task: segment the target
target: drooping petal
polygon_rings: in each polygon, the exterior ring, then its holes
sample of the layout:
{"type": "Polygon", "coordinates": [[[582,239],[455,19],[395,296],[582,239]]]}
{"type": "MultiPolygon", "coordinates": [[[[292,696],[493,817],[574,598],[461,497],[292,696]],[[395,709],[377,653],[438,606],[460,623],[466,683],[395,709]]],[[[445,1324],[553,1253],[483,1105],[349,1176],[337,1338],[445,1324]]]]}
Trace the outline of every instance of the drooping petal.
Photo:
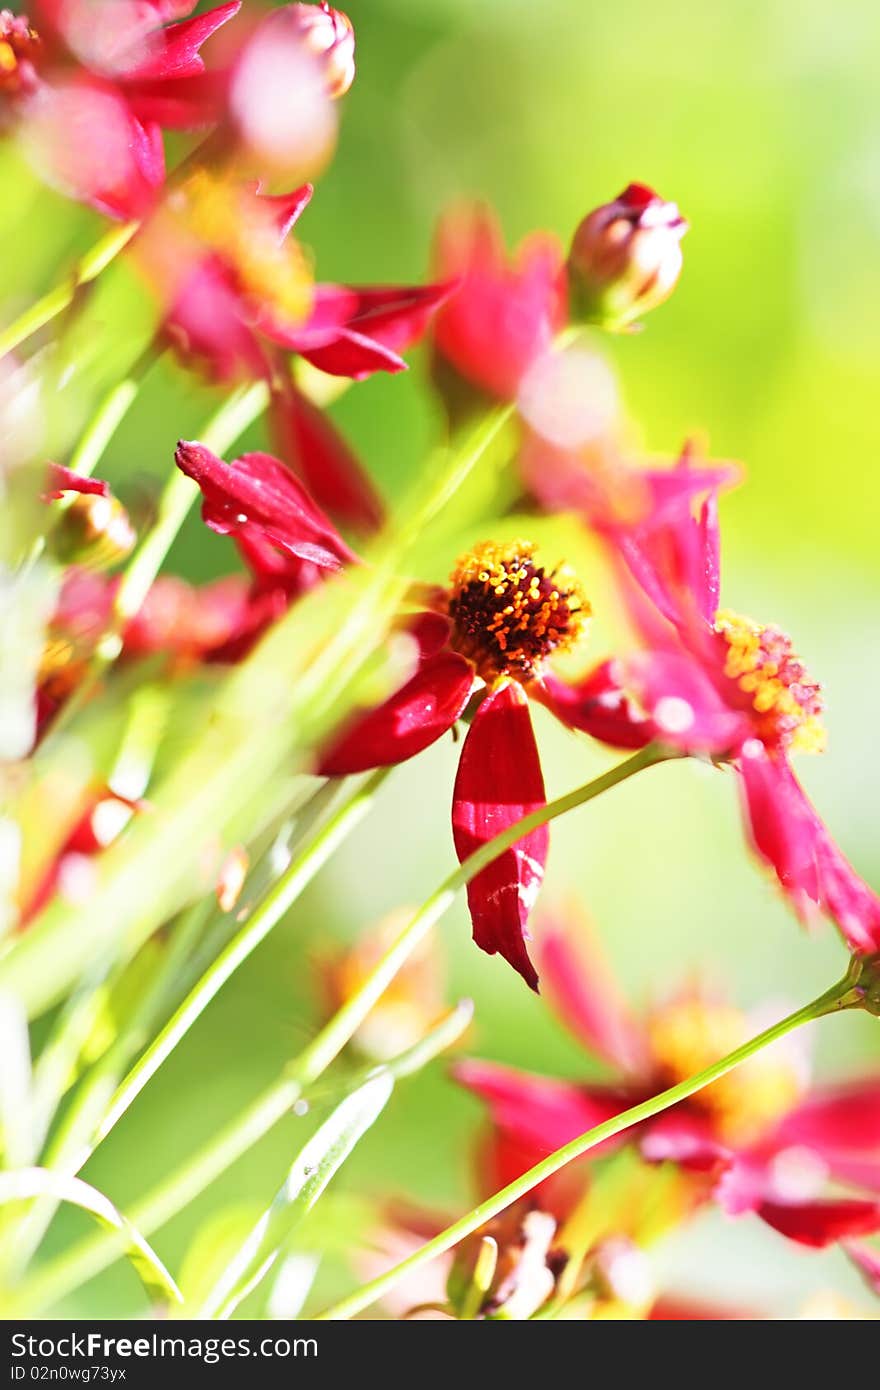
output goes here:
{"type": "Polygon", "coordinates": [[[379,370],[394,373],[407,369],[401,355],[423,334],[432,315],[451,291],[447,283],[414,287],[382,287],[368,288],[321,286],[322,302],[335,303],[331,291],[336,290],[347,316],[332,335],[325,334],[323,341],[314,341],[315,314],[304,329],[285,329],[276,323],[267,329],[275,340],[301,353],[312,365],[329,374],[361,380],[379,370]]]}
{"type": "Polygon", "coordinates": [[[324,776],[340,776],[382,766],[396,765],[422,751],[448,731],[464,711],[473,690],[473,673],[469,663],[453,652],[445,650],[429,657],[402,687],[386,701],[348,726],[322,757],[318,770],[324,776]]]}
{"type": "Polygon", "coordinates": [[[376,529],[383,519],[384,509],[375,489],[351,449],[323,412],[313,405],[291,384],[286,383],[272,396],[270,423],[279,452],[302,477],[313,496],[332,515],[368,531],[376,529]]]}
{"type": "Polygon", "coordinates": [[[786,1204],[765,1202],[758,1206],[757,1213],[766,1223],[790,1239],[813,1248],[821,1248],[848,1238],[872,1234],[880,1229],[880,1202],[856,1199],[834,1200],[786,1204]]]}
{"type": "Polygon", "coordinates": [[[782,754],[770,754],[758,740],[750,739],[743,747],[738,764],[742,778],[747,826],[755,851],[773,868],[783,888],[802,918],[808,915],[811,904],[827,913],[837,924],[848,944],[854,951],[869,952],[880,950],[880,898],[856,873],[832,839],[782,754]]]}
{"type": "Polygon", "coordinates": [[[353,380],[363,380],[378,371],[383,371],[393,374],[406,370],[407,364],[399,354],[368,336],[348,327],[343,327],[333,341],[322,347],[300,349],[302,356],[318,369],[330,375],[347,377],[353,380]]]}
{"type": "Polygon", "coordinates": [[[293,474],[280,460],[261,452],[246,454],[228,464],[198,443],[181,441],[174,455],[179,468],[198,483],[203,495],[203,516],[206,524],[219,533],[235,535],[252,532],[300,559],[334,571],[356,558],[328,519],[319,509],[293,474]]]}
{"type": "Polygon", "coordinates": [[[553,712],[560,721],[614,747],[635,749],[644,747],[656,737],[656,728],[634,701],[623,685],[624,670],[619,661],[609,660],[600,664],[579,681],[570,683],[548,672],[536,684],[533,694],[553,712]]]}
{"type": "MultiPolygon", "coordinates": [[[[544,784],[526,699],[520,687],[510,683],[488,694],[478,710],[463,747],[453,794],[453,836],[460,862],[493,837],[545,803],[544,784]]],[[[468,900],[476,945],[490,954],[501,953],[534,990],[539,980],[526,948],[528,918],[542,883],[549,842],[548,828],[542,825],[495,859],[468,884],[468,900]]]]}
{"type": "Polygon", "coordinates": [[[624,1071],[636,1074],[647,1062],[645,1037],[628,1008],[597,940],[593,926],[576,907],[572,906],[542,914],[538,960],[545,993],[554,1010],[586,1048],[624,1071]]]}
{"type": "Polygon", "coordinates": [[[873,1075],[827,1088],[807,1098],[786,1116],[778,1134],[779,1142],[806,1146],[820,1153],[873,1153],[880,1157],[880,1076],[873,1075]]]}

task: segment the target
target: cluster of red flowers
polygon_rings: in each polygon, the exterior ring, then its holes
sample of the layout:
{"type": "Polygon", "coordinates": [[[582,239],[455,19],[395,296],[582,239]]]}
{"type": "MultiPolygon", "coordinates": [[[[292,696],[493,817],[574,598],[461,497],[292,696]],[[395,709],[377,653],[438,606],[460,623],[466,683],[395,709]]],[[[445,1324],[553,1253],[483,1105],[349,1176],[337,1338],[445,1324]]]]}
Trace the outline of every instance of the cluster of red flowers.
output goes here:
{"type": "MultiPolygon", "coordinates": [[[[352,381],[405,368],[404,352],[428,335],[434,381],[454,429],[485,408],[506,403],[518,430],[521,483],[538,509],[571,513],[606,547],[640,643],[571,681],[553,667],[587,637],[592,605],[567,563],[544,563],[530,538],[487,540],[460,556],[445,586],[414,582],[402,623],[412,638],[414,664],[398,690],[339,729],[316,755],[315,772],[329,779],[402,763],[462,723],[467,726],[452,794],[452,839],[460,862],[547,800],[529,702],[548,709],[567,727],[615,748],[701,758],[735,770],[749,839],[801,918],[826,913],[856,955],[880,954],[880,899],[848,863],[796,778],[792,757],[824,748],[822,693],[783,631],[720,607],[719,495],[739,477],[732,466],[698,462],[688,446],[669,467],[633,465],[614,436],[612,388],[580,334],[588,324],[621,333],[671,294],[680,273],[685,222],[676,206],[636,183],[582,220],[567,254],[550,234],[534,234],[508,259],[496,220],[487,208],[455,208],[439,223],[432,282],[415,287],[321,284],[293,233],[332,142],[332,106],[354,79],[354,35],[348,19],[327,5],[290,4],[233,33],[238,0],[192,17],[188,0],[38,0],[31,20],[0,11],[0,112],[4,132],[19,132],[53,185],[107,216],[140,224],[129,255],[157,297],[157,342],[214,383],[266,382],[273,448],[225,461],[199,441],[180,441],[174,461],[200,488],[205,525],[234,541],[246,572],[201,588],[162,576],[119,633],[123,659],[164,653],[173,665],[237,662],[305,591],[360,559],[354,545],[385,518],[378,489],[305,388],[305,368],[352,381]],[[163,131],[197,131],[204,140],[167,176],[163,131]],[[291,91],[291,112],[278,111],[279,93],[291,91]]],[[[807,1094],[800,1062],[771,1051],[629,1135],[642,1164],[674,1166],[677,1213],[713,1200],[729,1213],[751,1212],[790,1239],[815,1247],[839,1240],[874,1279],[876,1259],[857,1239],[880,1228],[880,1090],[875,1079],[807,1094]]],[[[494,1127],[485,1167],[493,1190],[587,1129],[701,1069],[747,1037],[746,1019],[722,1002],[682,995],[634,1025],[599,966],[573,957],[564,932],[545,923],[535,949],[548,990],[579,1037],[616,1069],[608,1084],[579,1086],[476,1061],[459,1065],[458,1078],[487,1103],[494,1127]]],[[[132,526],[105,484],[52,465],[45,500],[59,509],[50,540],[66,571],[40,671],[36,723],[41,735],[81,681],[114,616],[119,580],[108,573],[134,546],[132,526]]],[[[541,824],[486,866],[467,884],[474,939],[483,951],[500,954],[537,991],[528,924],[544,878],[550,835],[541,824]]],[[[523,1296],[521,1262],[538,1271],[539,1307],[554,1291],[553,1234],[577,1219],[589,1182],[569,1170],[530,1196],[527,1213],[551,1217],[549,1228],[516,1214],[504,1240],[517,1259],[495,1282],[495,1310],[523,1296]]],[[[58,887],[67,857],[97,854],[112,833],[96,832],[96,812],[113,802],[112,835],[141,806],[102,789],[22,913],[26,922],[58,887]]],[[[597,1256],[591,1278],[612,1278],[597,1256]]],[[[639,1236],[624,1223],[614,1236],[639,1236]]]]}

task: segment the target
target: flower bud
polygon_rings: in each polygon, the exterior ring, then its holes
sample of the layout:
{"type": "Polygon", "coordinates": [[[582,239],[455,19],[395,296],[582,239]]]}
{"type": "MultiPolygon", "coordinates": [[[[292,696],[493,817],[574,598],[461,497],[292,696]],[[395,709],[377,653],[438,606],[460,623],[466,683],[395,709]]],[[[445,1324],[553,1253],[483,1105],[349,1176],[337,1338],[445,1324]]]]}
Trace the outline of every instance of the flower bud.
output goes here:
{"type": "Polygon", "coordinates": [[[16,16],[8,8],[0,9],[0,126],[11,104],[26,97],[36,90],[38,84],[37,65],[42,49],[42,43],[39,35],[26,16],[16,16]]]}
{"type": "Polygon", "coordinates": [[[530,1319],[547,1301],[555,1289],[556,1273],[553,1267],[552,1246],[556,1230],[556,1221],[552,1216],[539,1210],[523,1211],[520,1205],[502,1213],[462,1243],[457,1251],[447,1284],[449,1302],[459,1317],[516,1320],[530,1319]]]}
{"type": "Polygon", "coordinates": [[[306,46],[321,62],[328,94],[335,99],[344,95],[352,86],[355,75],[355,38],[353,26],[348,16],[326,4],[295,3],[285,8],[282,13],[289,17],[289,21],[303,40],[306,46]]]}
{"type": "Polygon", "coordinates": [[[96,570],[109,569],[127,556],[134,547],[136,536],[126,511],[117,499],[109,495],[82,494],[75,497],[61,515],[51,535],[51,550],[56,559],[65,565],[74,564],[96,570]]]}
{"type": "Polygon", "coordinates": [[[681,239],[689,227],[674,203],[666,202],[644,184],[630,184],[615,200],[596,209],[581,222],[574,236],[567,264],[572,319],[613,329],[623,328],[641,314],[666,300],[676,285],[682,266],[681,239]]]}

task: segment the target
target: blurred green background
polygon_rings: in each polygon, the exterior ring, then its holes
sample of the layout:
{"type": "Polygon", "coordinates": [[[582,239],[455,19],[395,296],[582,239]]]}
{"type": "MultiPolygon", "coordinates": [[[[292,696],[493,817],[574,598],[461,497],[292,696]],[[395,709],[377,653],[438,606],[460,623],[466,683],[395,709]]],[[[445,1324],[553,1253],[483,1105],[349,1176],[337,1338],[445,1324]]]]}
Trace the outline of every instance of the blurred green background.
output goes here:
{"type": "MultiPolygon", "coordinates": [[[[340,147],[300,228],[323,278],[370,282],[424,277],[435,216],[452,196],[476,193],[497,205],[511,242],[538,226],[568,238],[581,215],[637,178],[677,201],[691,223],[680,287],[640,335],[603,342],[646,449],[669,452],[698,430],[715,456],[745,461],[748,483],[724,501],[724,603],[785,627],[827,691],[830,752],[798,768],[847,853],[867,877],[880,884],[876,827],[880,474],[877,372],[880,361],[880,120],[876,92],[880,12],[870,0],[746,0],[704,6],[690,0],[619,0],[614,6],[552,0],[349,0],[358,40],[358,79],[345,105],[340,147]]],[[[575,889],[589,910],[634,1002],[657,998],[699,970],[742,1005],[801,1003],[840,974],[845,953],[829,927],[806,936],[744,850],[732,777],[685,763],[657,770],[555,826],[545,895],[575,889]]],[[[263,1087],[310,1030],[316,1010],[313,959],[330,941],[354,938],[400,902],[419,902],[452,864],[448,807],[457,751],[448,739],[390,777],[376,812],[215,1003],[85,1173],[124,1207],[263,1087]]],[[[470,1154],[481,1112],[434,1068],[400,1087],[388,1111],[355,1155],[339,1186],[355,1193],[404,1196],[453,1213],[471,1202],[470,1154]]],[[[705,1217],[658,1253],[658,1278],[672,1287],[793,1315],[809,1290],[834,1288],[868,1301],[839,1254],[802,1254],[755,1222],[705,1217]]],[[[477,1001],[468,1050],[555,1074],[582,1075],[583,1057],[511,970],[470,946],[465,910],[459,905],[437,935],[449,974],[449,995],[477,1001]]],[[[406,378],[377,378],[348,392],[332,412],[390,498],[413,476],[441,425],[418,357],[406,378]]],[[[176,437],[194,433],[210,404],[179,376],[160,372],[119,432],[109,457],[115,481],[164,476],[176,437]]],[[[94,220],[42,192],[31,206],[5,207],[7,295],[23,301],[49,283],[60,249],[94,237],[94,220]]],[[[155,1239],[172,1269],[203,1220],[233,1203],[264,1203],[279,1181],[304,1121],[292,1119],[155,1239]]],[[[877,1066],[877,1023],[845,1015],[813,1030],[819,1072],[877,1066]]],[[[607,758],[539,714],[535,718],[551,795],[584,781],[607,758]]],[[[133,1275],[114,1271],[65,1302],[65,1315],[121,1314],[141,1307],[133,1275]]],[[[172,557],[176,570],[202,579],[234,565],[232,548],[191,520],[172,557]]],[[[83,1228],[77,1214],[55,1223],[50,1248],[83,1228]]]]}

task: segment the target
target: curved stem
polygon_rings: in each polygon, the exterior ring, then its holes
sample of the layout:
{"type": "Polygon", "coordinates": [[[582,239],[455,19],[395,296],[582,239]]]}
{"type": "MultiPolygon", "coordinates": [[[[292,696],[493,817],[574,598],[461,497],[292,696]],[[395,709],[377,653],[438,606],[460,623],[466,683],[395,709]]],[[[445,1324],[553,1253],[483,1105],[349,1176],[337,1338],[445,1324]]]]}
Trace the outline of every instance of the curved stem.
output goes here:
{"type": "MultiPolygon", "coordinates": [[[[643,769],[677,754],[658,745],[640,751],[599,777],[521,819],[479,849],[452,872],[422,906],[356,994],[336,1014],[274,1084],[168,1180],[160,1184],[133,1208],[130,1220],[146,1235],[172,1218],[250,1148],[267,1135],[338,1055],[414,949],[451,905],[458,891],[499,855],[537,827],[592,799],[643,769]]],[[[119,1255],[117,1244],[101,1237],[81,1243],[44,1267],[23,1286],[17,1301],[23,1307],[50,1305],[112,1263],[119,1255]]]]}
{"type": "Polygon", "coordinates": [[[124,378],[110,389],[102,399],[83,432],[69,461],[71,470],[83,476],[91,476],[113,436],[135,399],[144,377],[158,358],[155,342],[151,342],[129,369],[124,378]]]}
{"type": "Polygon", "coordinates": [[[12,351],[69,307],[80,288],[96,279],[133,238],[140,225],[136,220],[112,228],[83,256],[70,276],[43,296],[0,333],[0,358],[12,351]]]}
{"type": "Polygon", "coordinates": [[[607,1140],[677,1104],[722,1077],[769,1045],[803,1024],[852,1005],[848,998],[851,982],[848,974],[845,979],[814,1001],[793,1013],[699,1073],[596,1126],[558,1149],[417,1250],[409,1257],[318,1316],[318,1320],[340,1320],[350,1318],[372,1304],[400,1280],[440,1254],[444,1253],[568,1164],[607,1140]]]}
{"type": "Polygon", "coordinates": [[[237,933],[197,983],[118,1088],[96,1133],[90,1152],[105,1138],[231,976],[265,938],[353,829],[365,816],[390,769],[380,769],[356,789],[303,852],[296,856],[237,933]]]}

